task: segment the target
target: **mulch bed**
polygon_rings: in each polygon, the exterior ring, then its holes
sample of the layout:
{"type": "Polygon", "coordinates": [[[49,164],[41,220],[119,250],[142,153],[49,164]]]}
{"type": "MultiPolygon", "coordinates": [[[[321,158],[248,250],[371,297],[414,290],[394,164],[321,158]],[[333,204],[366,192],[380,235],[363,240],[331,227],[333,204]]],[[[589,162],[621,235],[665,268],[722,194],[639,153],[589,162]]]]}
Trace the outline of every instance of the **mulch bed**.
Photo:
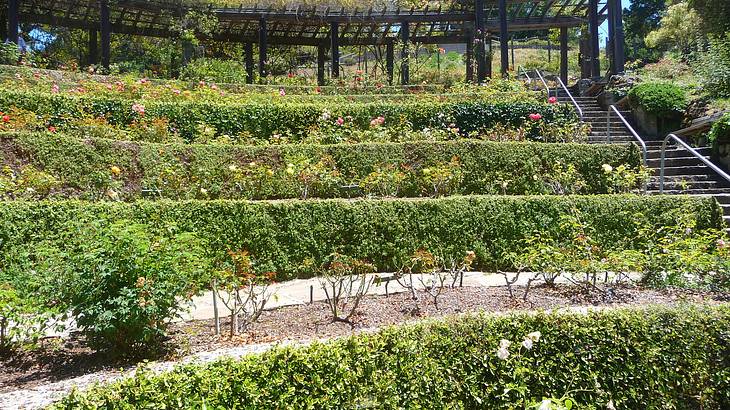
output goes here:
{"type": "MultiPolygon", "coordinates": [[[[515,288],[516,299],[510,298],[507,289],[502,287],[467,287],[447,290],[438,298],[438,309],[428,294],[422,294],[417,310],[409,294],[403,293],[388,296],[368,296],[363,299],[358,310],[349,323],[333,322],[327,305],[323,302],[304,305],[282,307],[264,312],[257,322],[244,334],[228,338],[228,319],[222,319],[222,336],[214,335],[214,320],[206,320],[177,323],[171,327],[167,353],[154,359],[172,359],[195,353],[255,343],[332,337],[353,334],[363,330],[418,320],[424,318],[471,312],[502,312],[584,306],[619,306],[676,303],[682,301],[690,302],[717,303],[719,296],[700,292],[678,291],[664,291],[635,288],[616,288],[609,295],[585,294],[567,286],[559,286],[555,288],[539,287],[532,289],[527,302],[520,300],[522,288],[515,288]]],[[[91,373],[134,365],[134,360],[113,358],[89,349],[79,334],[64,340],[55,339],[44,341],[40,348],[31,352],[15,352],[11,358],[0,358],[0,393],[21,389],[91,373]]]]}

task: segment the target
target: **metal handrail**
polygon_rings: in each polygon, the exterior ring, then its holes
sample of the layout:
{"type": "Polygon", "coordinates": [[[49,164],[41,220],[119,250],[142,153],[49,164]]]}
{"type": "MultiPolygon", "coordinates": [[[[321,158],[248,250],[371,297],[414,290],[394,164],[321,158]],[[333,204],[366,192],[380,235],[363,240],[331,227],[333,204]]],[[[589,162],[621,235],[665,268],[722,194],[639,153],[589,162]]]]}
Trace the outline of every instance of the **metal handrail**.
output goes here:
{"type": "Polygon", "coordinates": [[[548,98],[551,96],[551,94],[550,96],[551,91],[547,83],[542,75],[539,70],[536,69],[535,71],[538,77],[541,81],[545,87],[545,90],[546,88],[548,98]]]}
{"type": "Polygon", "coordinates": [[[528,85],[532,83],[532,79],[529,75],[527,71],[522,66],[518,66],[518,74],[521,69],[522,72],[525,76],[527,80],[527,83],[528,85]]]}
{"type": "MultiPolygon", "coordinates": [[[[568,96],[575,107],[579,115],[580,120],[582,123],[584,116],[583,111],[564,83],[560,77],[556,77],[557,80],[559,84],[563,89],[566,93],[567,97],[568,96]]],[[[556,92],[556,98],[557,96],[557,90],[556,92]]]]}
{"type": "Polygon", "coordinates": [[[730,176],[721,169],[695,150],[674,134],[669,134],[663,141],[661,150],[660,171],[660,187],[659,191],[661,195],[664,191],[665,161],[666,146],[668,141],[671,139],[684,148],[694,156],[719,175],[729,182],[730,182],[730,176]]]}
{"type": "Polygon", "coordinates": [[[647,166],[648,152],[648,148],[643,140],[620,112],[615,105],[610,105],[607,115],[607,137],[609,144],[611,141],[611,122],[612,112],[615,112],[616,114],[633,136],[639,143],[642,149],[642,153],[644,166],[647,166]]]}

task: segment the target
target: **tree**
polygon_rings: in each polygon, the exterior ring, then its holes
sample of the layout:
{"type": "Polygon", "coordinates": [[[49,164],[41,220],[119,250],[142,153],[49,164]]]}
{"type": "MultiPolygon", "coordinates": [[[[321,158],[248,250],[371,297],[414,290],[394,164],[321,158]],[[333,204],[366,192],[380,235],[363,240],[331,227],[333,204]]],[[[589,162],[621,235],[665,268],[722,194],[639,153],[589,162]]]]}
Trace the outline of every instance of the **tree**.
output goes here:
{"type": "Polygon", "coordinates": [[[663,51],[675,51],[684,56],[689,55],[695,48],[701,35],[701,27],[702,21],[697,12],[689,7],[687,3],[680,3],[669,6],[666,12],[660,22],[659,28],[647,34],[645,39],[645,43],[649,48],[656,49],[663,51]]]}
{"type": "Polygon", "coordinates": [[[661,20],[662,14],[666,6],[666,0],[632,0],[630,7],[624,10],[624,21],[626,48],[627,58],[631,60],[644,60],[653,61],[658,60],[662,54],[655,50],[651,50],[646,47],[644,40],[648,33],[658,28],[661,20]]]}
{"type": "Polygon", "coordinates": [[[730,31],[730,3],[726,0],[688,0],[688,5],[695,10],[696,10],[703,22],[703,28],[706,33],[720,35],[730,31]]]}

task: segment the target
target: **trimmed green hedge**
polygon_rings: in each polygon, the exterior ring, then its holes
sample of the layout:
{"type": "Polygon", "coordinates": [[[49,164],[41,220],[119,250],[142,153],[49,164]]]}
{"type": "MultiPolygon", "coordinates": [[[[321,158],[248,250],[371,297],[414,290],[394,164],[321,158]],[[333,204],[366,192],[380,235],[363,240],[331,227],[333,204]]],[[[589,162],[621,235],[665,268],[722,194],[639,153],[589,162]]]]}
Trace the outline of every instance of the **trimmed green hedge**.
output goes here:
{"type": "Polygon", "coordinates": [[[687,105],[687,98],[686,93],[682,87],[668,83],[643,83],[631,89],[628,94],[630,104],[634,107],[641,107],[651,114],[661,117],[667,117],[683,113],[687,105]]]}
{"type": "MultiPolygon", "coordinates": [[[[197,132],[198,124],[204,124],[215,127],[218,135],[236,135],[246,132],[257,138],[269,138],[272,134],[306,135],[309,128],[317,125],[324,110],[328,110],[333,118],[350,116],[360,128],[368,129],[372,119],[383,115],[386,119],[386,126],[401,124],[405,120],[413,130],[436,127],[442,128],[452,121],[463,133],[491,128],[498,123],[507,126],[520,126],[528,121],[529,113],[541,113],[543,120],[559,125],[575,121],[577,117],[572,108],[566,105],[553,105],[542,102],[495,102],[479,101],[451,102],[393,102],[341,103],[333,105],[327,102],[269,103],[219,104],[212,102],[169,102],[141,101],[145,106],[145,118],[165,118],[169,120],[169,125],[188,141],[192,141],[197,132]]],[[[104,117],[110,123],[116,125],[128,125],[140,117],[131,109],[135,101],[118,98],[82,95],[78,96],[4,90],[0,92],[0,111],[7,111],[14,107],[31,111],[48,119],[50,125],[58,126],[67,123],[69,119],[89,117],[104,117]]]]}
{"type": "Polygon", "coordinates": [[[251,355],[238,360],[224,360],[207,365],[188,364],[158,375],[141,369],[134,377],[113,384],[98,386],[85,393],[75,392],[54,405],[54,409],[203,408],[232,408],[241,409],[282,408],[349,409],[359,408],[490,409],[535,408],[545,398],[569,398],[575,409],[604,409],[611,405],[618,409],[730,409],[730,306],[723,305],[716,307],[681,305],[677,307],[656,307],[595,311],[588,313],[515,314],[507,316],[473,315],[387,329],[380,332],[299,348],[277,348],[260,355],[251,355]],[[511,341],[509,358],[502,360],[496,354],[502,338],[511,341]],[[539,340],[529,350],[519,345],[531,332],[540,332],[539,340]]]}
{"type": "Polygon", "coordinates": [[[697,229],[722,227],[721,210],[713,198],[666,196],[603,195],[599,196],[546,196],[532,197],[498,196],[455,197],[421,200],[326,200],[255,202],[237,201],[140,201],[133,203],[93,203],[74,201],[5,202],[0,204],[0,259],[0,281],[27,276],[22,261],[32,258],[33,246],[41,242],[61,248],[80,229],[86,229],[92,221],[103,227],[118,219],[141,223],[166,232],[192,231],[207,243],[211,259],[223,260],[227,250],[246,249],[257,257],[260,265],[277,272],[280,280],[312,276],[312,266],[318,266],[333,252],[369,260],[381,271],[391,271],[398,268],[417,249],[423,247],[446,258],[460,259],[466,251],[474,250],[478,258],[476,269],[510,268],[501,260],[505,252],[518,252],[523,249],[525,239],[538,232],[559,237],[569,231],[561,223],[561,216],[574,210],[580,211],[582,222],[592,228],[592,240],[605,249],[644,249],[646,245],[639,232],[641,228],[655,230],[665,226],[674,226],[681,215],[695,220],[697,229]]]}
{"type": "Polygon", "coordinates": [[[502,193],[501,181],[509,181],[504,191],[510,194],[543,193],[546,189],[543,180],[554,174],[557,162],[563,167],[572,164],[586,184],[581,193],[605,193],[608,189],[607,175],[601,171],[602,164],[640,166],[640,152],[632,145],[506,143],[476,141],[308,145],[251,146],[136,143],[101,139],[83,140],[58,135],[21,133],[17,134],[0,134],[0,168],[5,165],[17,170],[29,165],[52,175],[61,182],[51,197],[75,197],[89,199],[101,196],[116,183],[121,198],[127,200],[138,199],[151,190],[156,193],[150,195],[174,199],[267,199],[296,198],[300,196],[301,183],[285,172],[288,163],[304,158],[316,162],[323,158],[330,158],[340,175],[337,183],[319,186],[309,196],[326,198],[360,196],[365,193],[362,189],[342,188],[346,184],[357,183],[373,172],[391,167],[414,177],[401,181],[398,195],[405,197],[428,195],[421,179],[415,179],[426,168],[446,164],[454,157],[458,158],[461,180],[451,193],[466,194],[502,193]],[[273,175],[259,180],[255,173],[272,169],[273,175]],[[113,176],[110,170],[114,165],[120,169],[120,176],[113,176]],[[246,172],[230,172],[231,166],[246,172]]]}

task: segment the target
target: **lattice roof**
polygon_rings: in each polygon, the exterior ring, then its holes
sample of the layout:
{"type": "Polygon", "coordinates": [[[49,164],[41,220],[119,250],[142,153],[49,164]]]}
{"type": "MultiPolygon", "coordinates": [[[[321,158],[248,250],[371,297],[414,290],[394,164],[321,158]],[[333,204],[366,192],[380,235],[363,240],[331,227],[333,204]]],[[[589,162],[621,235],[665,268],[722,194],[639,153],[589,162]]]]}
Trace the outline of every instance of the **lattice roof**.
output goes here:
{"type": "MultiPolygon", "coordinates": [[[[364,45],[385,43],[397,37],[401,21],[411,23],[411,37],[414,42],[447,44],[466,42],[473,32],[474,7],[456,4],[447,8],[404,9],[384,7],[377,9],[348,9],[323,6],[260,6],[218,7],[211,5],[184,5],[180,2],[161,0],[144,1],[136,0],[110,0],[111,32],[156,37],[174,37],[178,35],[172,28],[178,19],[192,9],[206,10],[215,14],[220,22],[211,39],[241,42],[254,42],[258,39],[259,19],[266,19],[268,44],[317,45],[328,42],[330,22],[340,23],[339,35],[341,45],[364,45]]],[[[508,31],[536,30],[561,27],[574,27],[586,23],[588,11],[588,0],[507,0],[508,31]]],[[[81,29],[94,29],[100,26],[98,0],[25,0],[20,3],[20,18],[22,22],[81,29]]],[[[486,31],[498,33],[499,21],[497,0],[484,0],[486,31]]],[[[601,22],[606,18],[606,6],[603,0],[599,8],[601,22]]]]}

